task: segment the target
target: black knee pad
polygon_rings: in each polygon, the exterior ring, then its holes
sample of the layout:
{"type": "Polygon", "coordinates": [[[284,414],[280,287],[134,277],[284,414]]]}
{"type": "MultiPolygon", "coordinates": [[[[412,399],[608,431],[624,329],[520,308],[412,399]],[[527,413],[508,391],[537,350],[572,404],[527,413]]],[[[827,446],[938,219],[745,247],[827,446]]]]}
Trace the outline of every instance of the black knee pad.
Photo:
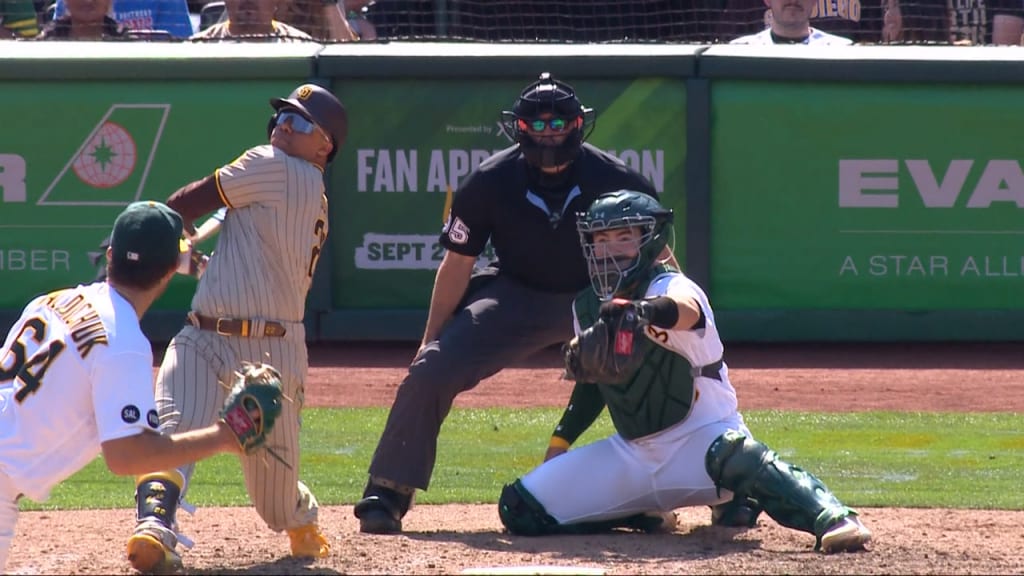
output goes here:
{"type": "Polygon", "coordinates": [[[139,522],[152,518],[158,519],[169,528],[174,525],[176,512],[184,480],[178,471],[147,474],[138,478],[136,488],[137,519],[139,522]]]}
{"type": "Polygon", "coordinates": [[[502,490],[498,504],[500,520],[509,532],[516,535],[533,536],[551,533],[558,525],[557,521],[547,513],[544,508],[517,479],[514,483],[505,485],[502,490]]]}

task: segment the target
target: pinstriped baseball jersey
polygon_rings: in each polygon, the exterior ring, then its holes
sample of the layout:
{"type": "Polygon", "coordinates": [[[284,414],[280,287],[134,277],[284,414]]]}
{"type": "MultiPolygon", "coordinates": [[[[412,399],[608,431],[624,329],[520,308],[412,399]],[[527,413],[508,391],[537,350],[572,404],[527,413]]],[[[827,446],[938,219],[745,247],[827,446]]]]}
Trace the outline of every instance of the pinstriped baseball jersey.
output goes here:
{"type": "Polygon", "coordinates": [[[290,156],[267,144],[249,149],[237,159],[217,170],[215,176],[219,191],[228,211],[210,262],[192,301],[192,309],[200,314],[217,317],[254,318],[302,323],[306,297],[319,256],[328,232],[328,209],[322,170],[317,166],[302,159],[290,156]]]}

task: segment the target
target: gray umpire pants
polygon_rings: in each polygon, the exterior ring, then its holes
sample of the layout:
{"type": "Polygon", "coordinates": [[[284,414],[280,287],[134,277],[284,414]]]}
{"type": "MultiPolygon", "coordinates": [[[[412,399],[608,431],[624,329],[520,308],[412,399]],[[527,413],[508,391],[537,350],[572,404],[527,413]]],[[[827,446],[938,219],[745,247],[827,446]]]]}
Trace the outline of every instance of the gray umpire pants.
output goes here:
{"type": "Polygon", "coordinates": [[[473,388],[481,381],[547,347],[567,341],[573,336],[572,301],[577,293],[549,293],[533,290],[500,273],[495,279],[470,296],[466,307],[457,311],[441,331],[438,339],[430,343],[412,363],[398,391],[369,469],[370,475],[387,479],[406,486],[427,490],[435,463],[439,431],[457,395],[473,388]]]}

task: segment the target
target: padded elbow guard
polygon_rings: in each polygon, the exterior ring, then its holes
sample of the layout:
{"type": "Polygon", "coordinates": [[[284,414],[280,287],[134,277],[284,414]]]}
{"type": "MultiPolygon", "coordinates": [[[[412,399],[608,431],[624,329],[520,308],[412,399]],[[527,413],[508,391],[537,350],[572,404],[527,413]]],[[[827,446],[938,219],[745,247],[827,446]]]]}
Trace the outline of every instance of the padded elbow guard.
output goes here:
{"type": "Polygon", "coordinates": [[[736,431],[728,431],[713,441],[707,452],[705,462],[707,472],[717,488],[725,488],[740,497],[753,498],[779,524],[816,535],[819,539],[825,531],[839,520],[855,512],[840,503],[824,484],[812,474],[779,459],[776,453],[762,443],[736,431]]]}

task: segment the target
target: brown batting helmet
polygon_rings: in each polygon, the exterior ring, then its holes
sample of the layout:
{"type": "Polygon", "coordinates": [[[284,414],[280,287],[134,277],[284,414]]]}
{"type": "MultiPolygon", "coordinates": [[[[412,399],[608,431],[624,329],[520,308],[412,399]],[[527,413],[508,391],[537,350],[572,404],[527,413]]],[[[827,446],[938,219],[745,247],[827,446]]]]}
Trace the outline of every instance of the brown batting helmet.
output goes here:
{"type": "Polygon", "coordinates": [[[277,113],[286,108],[295,110],[309,120],[315,123],[325,130],[332,137],[333,149],[327,159],[329,163],[346,141],[348,126],[346,109],[340,101],[329,90],[314,84],[303,84],[292,91],[288,98],[274,98],[269,101],[275,112],[268,126],[268,137],[273,130],[276,120],[277,113]]]}

